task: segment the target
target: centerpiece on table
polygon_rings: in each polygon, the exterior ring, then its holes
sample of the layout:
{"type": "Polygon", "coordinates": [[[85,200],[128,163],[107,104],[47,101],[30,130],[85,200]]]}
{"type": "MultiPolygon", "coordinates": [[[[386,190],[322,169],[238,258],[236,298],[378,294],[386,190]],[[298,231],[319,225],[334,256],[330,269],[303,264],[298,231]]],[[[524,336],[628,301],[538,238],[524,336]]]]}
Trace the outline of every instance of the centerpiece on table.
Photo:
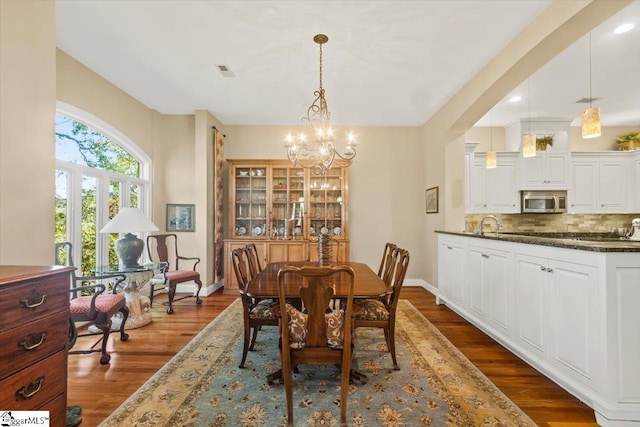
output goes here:
{"type": "Polygon", "coordinates": [[[628,151],[640,149],[640,131],[631,131],[633,132],[628,132],[618,136],[616,139],[616,143],[619,145],[619,149],[624,151],[628,151]]]}

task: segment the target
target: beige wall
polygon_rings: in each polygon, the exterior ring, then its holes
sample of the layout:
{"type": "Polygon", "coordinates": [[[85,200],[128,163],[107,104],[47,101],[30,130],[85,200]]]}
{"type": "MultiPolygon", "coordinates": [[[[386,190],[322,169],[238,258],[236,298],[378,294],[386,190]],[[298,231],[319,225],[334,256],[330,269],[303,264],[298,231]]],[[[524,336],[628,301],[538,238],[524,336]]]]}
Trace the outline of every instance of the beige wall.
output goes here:
{"type": "Polygon", "coordinates": [[[0,4],[0,242],[0,264],[24,264],[51,265],[54,260],[54,156],[56,61],[55,50],[54,1],[2,0],[0,4]]]}
{"type": "MultiPolygon", "coordinates": [[[[283,158],[282,140],[287,129],[276,127],[221,126],[208,112],[194,112],[194,116],[164,116],[148,108],[62,52],[58,52],[56,69],[54,5],[52,1],[20,1],[2,0],[1,7],[1,81],[0,174],[0,263],[50,263],[53,243],[53,206],[55,85],[57,72],[57,99],[89,112],[122,132],[154,160],[153,220],[164,230],[164,205],[169,202],[196,203],[198,231],[194,234],[181,233],[187,243],[183,253],[210,251],[208,240],[213,224],[207,217],[211,208],[210,158],[211,142],[209,125],[216,124],[226,135],[225,158],[283,158]],[[201,222],[204,213],[204,230],[201,222]]],[[[433,117],[421,128],[364,127],[357,129],[359,140],[358,155],[350,169],[350,223],[353,258],[377,267],[384,242],[393,241],[409,249],[412,255],[408,278],[420,278],[437,285],[437,249],[434,231],[438,229],[461,229],[464,225],[464,185],[463,144],[465,133],[500,99],[556,54],[630,2],[630,0],[556,1],[491,61],[433,117]],[[440,212],[432,215],[424,214],[424,189],[436,186],[440,189],[440,212]]]]}
{"type": "MultiPolygon", "coordinates": [[[[361,127],[354,129],[336,129],[338,135],[346,131],[353,130],[357,137],[357,155],[349,169],[349,205],[350,253],[352,259],[366,263],[377,271],[385,242],[394,242],[410,251],[411,258],[407,279],[423,278],[424,273],[420,255],[422,251],[422,219],[424,215],[424,189],[421,185],[424,169],[421,159],[423,147],[419,139],[419,127],[361,127]]],[[[226,126],[225,130],[227,135],[225,142],[225,159],[263,158],[284,159],[286,154],[283,144],[286,133],[300,131],[294,128],[271,126],[226,126]]]]}
{"type": "Polygon", "coordinates": [[[425,173],[424,187],[439,185],[445,192],[445,205],[437,215],[427,215],[424,224],[424,252],[421,257],[428,265],[424,279],[429,283],[437,285],[437,240],[433,231],[439,229],[464,230],[464,204],[457,203],[458,197],[447,193],[458,186],[459,181],[464,178],[460,147],[446,148],[449,144],[460,144],[464,136],[483,115],[514,88],[552,58],[589,31],[629,4],[631,0],[591,1],[555,1],[513,40],[457,93],[425,124],[422,130],[423,143],[427,145],[424,156],[425,173]],[[453,171],[446,170],[453,167],[453,171]]]}

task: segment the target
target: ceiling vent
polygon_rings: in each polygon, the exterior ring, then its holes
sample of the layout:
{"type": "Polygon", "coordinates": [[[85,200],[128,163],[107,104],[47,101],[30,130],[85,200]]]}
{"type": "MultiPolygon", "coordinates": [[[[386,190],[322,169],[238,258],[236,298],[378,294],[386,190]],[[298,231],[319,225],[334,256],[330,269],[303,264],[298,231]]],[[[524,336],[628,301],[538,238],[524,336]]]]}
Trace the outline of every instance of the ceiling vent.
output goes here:
{"type": "Polygon", "coordinates": [[[225,65],[219,65],[217,66],[219,70],[224,77],[235,77],[235,74],[225,65]]]}
{"type": "Polygon", "coordinates": [[[589,104],[593,102],[594,101],[601,99],[602,98],[589,98],[585,97],[585,98],[580,99],[575,102],[576,103],[580,103],[589,104]]]}

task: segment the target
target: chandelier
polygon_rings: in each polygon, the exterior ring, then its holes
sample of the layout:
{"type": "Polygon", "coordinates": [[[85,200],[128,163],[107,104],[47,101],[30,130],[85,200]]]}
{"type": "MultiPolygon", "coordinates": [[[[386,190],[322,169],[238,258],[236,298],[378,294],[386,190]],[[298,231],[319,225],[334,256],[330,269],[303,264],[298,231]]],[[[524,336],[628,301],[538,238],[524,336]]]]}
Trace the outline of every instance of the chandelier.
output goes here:
{"type": "Polygon", "coordinates": [[[317,175],[324,175],[332,166],[336,157],[345,161],[347,166],[351,164],[351,160],[356,156],[356,144],[353,134],[349,133],[346,138],[346,147],[343,155],[337,151],[335,145],[336,140],[330,122],[330,115],[325,97],[322,78],[322,45],[328,41],[328,37],[323,34],[316,34],[313,39],[319,46],[319,89],[314,92],[315,99],[312,104],[308,107],[306,116],[302,118],[302,123],[310,127],[311,136],[309,140],[304,132],[295,137],[290,134],[286,136],[285,146],[288,158],[294,166],[299,166],[310,169],[317,175]]]}

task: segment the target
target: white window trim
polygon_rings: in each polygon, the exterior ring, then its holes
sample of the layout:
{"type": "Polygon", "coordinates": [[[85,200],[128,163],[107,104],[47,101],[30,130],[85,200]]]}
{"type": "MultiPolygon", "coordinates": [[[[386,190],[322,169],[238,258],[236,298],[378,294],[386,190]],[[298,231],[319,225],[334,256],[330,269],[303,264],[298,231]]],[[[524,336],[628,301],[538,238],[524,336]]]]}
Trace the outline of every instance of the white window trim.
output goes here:
{"type": "MultiPolygon", "coordinates": [[[[129,176],[56,159],[56,169],[67,171],[67,239],[73,243],[73,259],[80,260],[82,249],[80,245],[81,237],[81,221],[77,216],[81,209],[81,199],[76,195],[81,194],[82,176],[91,176],[96,177],[98,184],[96,196],[98,205],[104,205],[109,193],[109,185],[111,181],[121,181],[120,202],[120,207],[128,207],[130,185],[137,185],[140,190],[138,197],[138,207],[152,218],[152,162],[150,157],[125,135],[109,124],[95,116],[78,108],[57,100],[57,112],[84,124],[108,137],[136,158],[140,166],[140,178],[129,176]]],[[[108,221],[108,209],[98,209],[98,218],[96,218],[96,264],[103,265],[108,264],[108,238],[99,232],[108,221]]],[[[140,237],[144,240],[147,232],[140,237]]]]}

